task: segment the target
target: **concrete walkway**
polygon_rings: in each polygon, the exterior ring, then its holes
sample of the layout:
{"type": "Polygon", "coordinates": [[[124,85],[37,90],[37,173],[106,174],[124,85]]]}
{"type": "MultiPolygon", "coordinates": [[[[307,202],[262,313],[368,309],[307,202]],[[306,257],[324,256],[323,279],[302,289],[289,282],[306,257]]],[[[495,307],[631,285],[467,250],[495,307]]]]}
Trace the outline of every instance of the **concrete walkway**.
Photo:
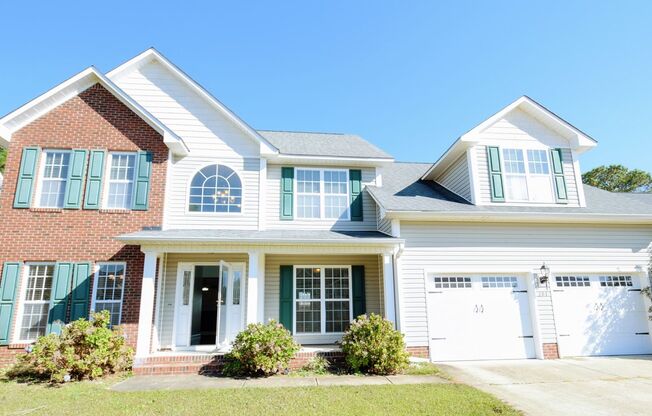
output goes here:
{"type": "Polygon", "coordinates": [[[301,387],[334,386],[389,385],[439,383],[448,383],[445,379],[435,376],[411,376],[407,375],[385,376],[327,376],[311,377],[289,376],[275,376],[267,378],[243,379],[237,379],[196,375],[164,375],[160,376],[138,376],[132,377],[111,387],[111,390],[122,392],[162,390],[178,390],[220,388],[246,388],[301,387]]]}
{"type": "Polygon", "coordinates": [[[613,416],[618,415],[652,415],[652,356],[628,356],[626,357],[590,357],[553,360],[518,360],[442,363],[438,366],[456,381],[468,384],[492,394],[532,416],[569,415],[613,416]]]}

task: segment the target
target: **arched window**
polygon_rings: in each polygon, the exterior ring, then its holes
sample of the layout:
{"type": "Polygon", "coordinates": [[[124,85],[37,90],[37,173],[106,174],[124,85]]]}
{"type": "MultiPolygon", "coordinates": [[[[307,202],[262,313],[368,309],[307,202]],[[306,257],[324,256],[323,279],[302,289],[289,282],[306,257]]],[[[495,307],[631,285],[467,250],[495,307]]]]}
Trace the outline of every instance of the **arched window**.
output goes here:
{"type": "Polygon", "coordinates": [[[242,185],[239,176],[229,167],[222,165],[210,165],[200,170],[193,178],[190,189],[189,204],[189,212],[218,212],[222,213],[227,212],[241,212],[242,196],[242,185]]]}

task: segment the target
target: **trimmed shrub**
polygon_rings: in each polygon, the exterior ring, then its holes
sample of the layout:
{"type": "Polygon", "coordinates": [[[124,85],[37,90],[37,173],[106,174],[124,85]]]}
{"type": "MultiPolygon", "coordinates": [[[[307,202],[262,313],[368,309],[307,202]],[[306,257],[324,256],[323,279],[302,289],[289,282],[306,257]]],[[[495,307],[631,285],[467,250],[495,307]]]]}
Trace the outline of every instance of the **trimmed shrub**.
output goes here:
{"type": "Polygon", "coordinates": [[[382,375],[395,374],[405,369],[409,364],[409,358],[403,336],[400,332],[394,329],[391,322],[376,314],[362,315],[352,322],[348,330],[343,336],[341,346],[347,363],[354,372],[359,372],[382,375]]]}
{"type": "Polygon", "coordinates": [[[230,353],[225,356],[226,362],[223,373],[228,376],[269,376],[287,368],[290,361],[301,347],[294,340],[290,332],[281,324],[271,319],[267,324],[259,323],[251,324],[236,336],[230,353]]]}
{"type": "Polygon", "coordinates": [[[328,373],[330,368],[331,368],[331,364],[328,359],[322,356],[317,355],[313,357],[303,366],[301,370],[305,372],[319,375],[323,375],[328,373]]]}
{"type": "Polygon", "coordinates": [[[133,349],[126,345],[120,329],[109,329],[110,316],[108,311],[102,311],[93,315],[89,322],[83,318],[66,325],[62,330],[60,335],[55,334],[39,337],[28,353],[19,355],[16,362],[7,372],[7,376],[11,378],[29,378],[48,379],[52,382],[61,382],[74,380],[93,379],[114,373],[131,369],[133,357],[133,349]]]}

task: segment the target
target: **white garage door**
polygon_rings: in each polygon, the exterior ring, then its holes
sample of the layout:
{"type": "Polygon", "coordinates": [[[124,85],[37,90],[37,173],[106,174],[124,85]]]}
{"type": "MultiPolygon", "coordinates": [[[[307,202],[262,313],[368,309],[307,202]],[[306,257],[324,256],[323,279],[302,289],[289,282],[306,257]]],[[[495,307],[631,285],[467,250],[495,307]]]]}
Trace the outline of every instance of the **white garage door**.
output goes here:
{"type": "Polygon", "coordinates": [[[428,276],[428,318],[431,358],[435,361],[460,360],[533,358],[535,353],[527,292],[524,279],[516,276],[477,275],[473,276],[428,276]]]}
{"type": "Polygon", "coordinates": [[[554,308],[560,354],[566,356],[647,354],[652,353],[652,343],[649,333],[648,319],[643,296],[641,292],[641,278],[634,275],[575,275],[555,276],[552,283],[554,308]]]}

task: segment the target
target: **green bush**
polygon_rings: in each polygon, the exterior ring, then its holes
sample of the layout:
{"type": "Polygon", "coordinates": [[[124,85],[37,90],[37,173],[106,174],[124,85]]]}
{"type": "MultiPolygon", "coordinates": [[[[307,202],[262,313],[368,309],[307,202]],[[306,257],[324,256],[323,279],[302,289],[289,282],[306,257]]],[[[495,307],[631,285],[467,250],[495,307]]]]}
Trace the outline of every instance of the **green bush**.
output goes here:
{"type": "Polygon", "coordinates": [[[331,367],[331,363],[325,357],[317,355],[311,358],[301,369],[303,372],[315,374],[319,375],[323,375],[328,373],[331,367]]]}
{"type": "Polygon", "coordinates": [[[91,321],[82,318],[67,325],[63,328],[60,335],[55,334],[39,337],[28,353],[19,355],[16,362],[7,372],[7,376],[11,378],[31,378],[48,379],[53,382],[62,382],[70,380],[94,379],[108,374],[127,370],[132,367],[133,351],[126,343],[120,329],[109,329],[110,316],[108,310],[93,314],[91,321]]]}
{"type": "Polygon", "coordinates": [[[246,329],[237,335],[232,346],[231,352],[226,355],[226,363],[223,371],[226,376],[269,376],[287,368],[290,361],[301,347],[295,342],[290,333],[281,324],[272,320],[265,324],[261,323],[249,324],[246,329]]]}
{"type": "Polygon", "coordinates": [[[353,371],[380,375],[395,374],[405,369],[409,363],[409,357],[402,334],[393,328],[392,323],[376,314],[362,315],[352,322],[349,329],[343,336],[341,346],[347,363],[353,371]]]}

